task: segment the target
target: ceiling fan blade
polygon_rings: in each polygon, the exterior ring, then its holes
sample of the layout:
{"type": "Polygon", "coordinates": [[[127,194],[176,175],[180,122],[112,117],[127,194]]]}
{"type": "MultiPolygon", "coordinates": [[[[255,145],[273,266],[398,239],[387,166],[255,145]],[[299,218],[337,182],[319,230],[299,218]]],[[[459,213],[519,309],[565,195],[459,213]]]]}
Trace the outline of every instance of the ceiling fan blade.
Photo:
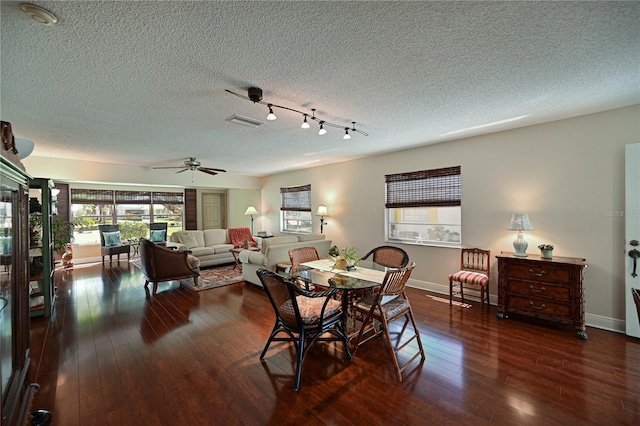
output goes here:
{"type": "Polygon", "coordinates": [[[199,167],[198,170],[205,173],[212,175],[217,175],[218,173],[210,169],[202,167],[199,167]]]}
{"type": "Polygon", "coordinates": [[[209,171],[222,172],[226,172],[226,170],[222,169],[215,168],[203,167],[199,167],[198,170],[203,171],[207,170],[209,171]]]}
{"type": "Polygon", "coordinates": [[[183,169],[176,172],[177,173],[181,173],[190,169],[188,168],[184,167],[186,168],[181,168],[183,169]]]}
{"type": "Polygon", "coordinates": [[[173,166],[169,167],[154,167],[151,169],[171,169],[182,168],[185,166],[173,166]]]}

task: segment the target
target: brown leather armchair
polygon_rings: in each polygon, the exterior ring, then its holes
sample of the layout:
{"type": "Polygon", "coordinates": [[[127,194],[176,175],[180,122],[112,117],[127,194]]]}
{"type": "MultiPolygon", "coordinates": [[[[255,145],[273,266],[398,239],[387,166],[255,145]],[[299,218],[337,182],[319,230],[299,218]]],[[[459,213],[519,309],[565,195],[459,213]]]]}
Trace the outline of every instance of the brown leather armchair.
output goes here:
{"type": "Polygon", "coordinates": [[[198,259],[190,255],[185,251],[179,251],[164,247],[156,244],[147,239],[141,238],[139,244],[142,271],[146,278],[145,285],[145,289],[148,289],[149,282],[153,282],[153,294],[156,294],[158,282],[160,282],[190,278],[194,278],[194,283],[197,287],[200,272],[198,259]]]}

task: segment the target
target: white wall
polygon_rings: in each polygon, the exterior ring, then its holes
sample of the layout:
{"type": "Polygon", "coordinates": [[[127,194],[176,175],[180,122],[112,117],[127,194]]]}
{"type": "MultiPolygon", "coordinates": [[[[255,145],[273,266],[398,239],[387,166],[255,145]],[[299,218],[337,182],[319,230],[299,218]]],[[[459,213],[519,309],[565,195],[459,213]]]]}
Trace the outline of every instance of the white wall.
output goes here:
{"type": "MultiPolygon", "coordinates": [[[[624,146],[640,140],[640,106],[636,106],[528,127],[320,167],[271,176],[263,179],[262,196],[263,228],[277,231],[279,226],[280,187],[312,183],[312,206],[314,214],[319,204],[326,203],[330,216],[324,233],[339,246],[357,246],[361,255],[371,248],[384,243],[384,174],[462,165],[463,245],[490,248],[495,255],[502,251],[512,251],[515,233],[506,229],[512,212],[527,212],[535,229],[525,234],[530,253],[538,253],[537,245],[544,242],[555,245],[554,255],[586,258],[588,266],[585,272],[585,300],[588,324],[618,331],[624,331],[624,218],[608,215],[608,211],[624,211],[624,146]]],[[[403,245],[417,266],[412,276],[414,285],[448,292],[448,274],[459,267],[459,250],[449,248],[403,245]]],[[[494,257],[491,282],[492,301],[496,299],[497,268],[494,257]]],[[[319,218],[314,217],[314,229],[319,232],[319,218]]]]}

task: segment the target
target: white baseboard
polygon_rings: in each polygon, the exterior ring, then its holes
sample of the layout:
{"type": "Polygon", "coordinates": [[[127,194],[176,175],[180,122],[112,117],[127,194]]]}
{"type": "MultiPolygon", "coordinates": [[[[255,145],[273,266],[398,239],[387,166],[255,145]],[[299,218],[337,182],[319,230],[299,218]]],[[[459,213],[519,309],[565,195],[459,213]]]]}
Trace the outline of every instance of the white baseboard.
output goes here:
{"type": "MultiPolygon", "coordinates": [[[[605,330],[625,334],[625,321],[613,318],[593,314],[585,313],[585,321],[587,326],[605,330]]],[[[446,285],[435,283],[416,280],[410,278],[407,285],[410,287],[416,288],[444,295],[448,298],[449,294],[449,287],[448,282],[446,285]]],[[[468,295],[466,286],[465,289],[465,298],[480,302],[479,292],[475,292],[472,288],[468,295]]],[[[497,295],[490,295],[490,304],[495,306],[497,303],[497,295]]]]}

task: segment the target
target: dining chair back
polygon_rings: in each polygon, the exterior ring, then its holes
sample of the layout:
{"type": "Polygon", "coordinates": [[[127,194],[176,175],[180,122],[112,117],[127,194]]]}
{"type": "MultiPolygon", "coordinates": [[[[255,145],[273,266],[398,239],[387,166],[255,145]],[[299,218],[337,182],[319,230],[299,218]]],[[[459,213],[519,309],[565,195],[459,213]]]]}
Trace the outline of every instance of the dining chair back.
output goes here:
{"type": "Polygon", "coordinates": [[[631,289],[633,298],[635,303],[639,319],[640,322],[640,289],[637,289],[633,288],[631,289]]]}
{"type": "Polygon", "coordinates": [[[472,285],[480,288],[481,303],[484,308],[485,300],[488,308],[490,306],[489,301],[490,263],[490,250],[484,250],[477,248],[463,248],[461,251],[461,263],[460,270],[449,275],[449,293],[450,305],[452,305],[454,291],[454,287],[458,286],[460,290],[454,294],[460,294],[464,304],[464,285],[472,285]]]}
{"type": "Polygon", "coordinates": [[[402,372],[419,357],[421,365],[426,358],[423,346],[411,307],[405,291],[406,284],[416,264],[412,264],[405,268],[391,270],[387,271],[383,282],[376,293],[367,295],[355,302],[353,309],[364,315],[364,319],[356,340],[354,354],[361,345],[375,337],[383,334],[391,353],[397,376],[398,381],[402,381],[402,372]],[[417,342],[418,350],[414,353],[407,351],[408,360],[400,365],[398,354],[406,349],[413,340],[417,342]],[[389,326],[393,321],[404,320],[399,332],[391,332],[389,326]],[[412,325],[413,333],[405,335],[409,321],[412,325]],[[381,329],[376,328],[374,320],[381,324],[381,329]],[[397,335],[392,341],[391,334],[397,335]]]}
{"type": "Polygon", "coordinates": [[[311,261],[318,260],[320,259],[317,249],[314,247],[300,247],[298,248],[290,249],[288,253],[290,258],[291,266],[290,273],[293,274],[297,272],[300,264],[311,261]]]}
{"type": "Polygon", "coordinates": [[[274,310],[276,317],[275,324],[260,357],[262,361],[272,341],[293,342],[296,354],[296,370],[293,390],[297,391],[300,387],[302,364],[309,347],[315,342],[343,342],[345,352],[350,361],[352,358],[344,325],[341,302],[331,297],[340,290],[336,288],[321,292],[317,291],[311,292],[301,288],[294,282],[276,273],[260,268],[257,273],[274,310]],[[282,333],[286,335],[276,337],[282,333]]]}
{"type": "Polygon", "coordinates": [[[377,247],[368,252],[361,260],[365,260],[371,256],[373,256],[372,260],[376,263],[386,267],[399,268],[403,268],[407,266],[409,262],[409,257],[406,251],[397,247],[384,245],[377,247]]]}

